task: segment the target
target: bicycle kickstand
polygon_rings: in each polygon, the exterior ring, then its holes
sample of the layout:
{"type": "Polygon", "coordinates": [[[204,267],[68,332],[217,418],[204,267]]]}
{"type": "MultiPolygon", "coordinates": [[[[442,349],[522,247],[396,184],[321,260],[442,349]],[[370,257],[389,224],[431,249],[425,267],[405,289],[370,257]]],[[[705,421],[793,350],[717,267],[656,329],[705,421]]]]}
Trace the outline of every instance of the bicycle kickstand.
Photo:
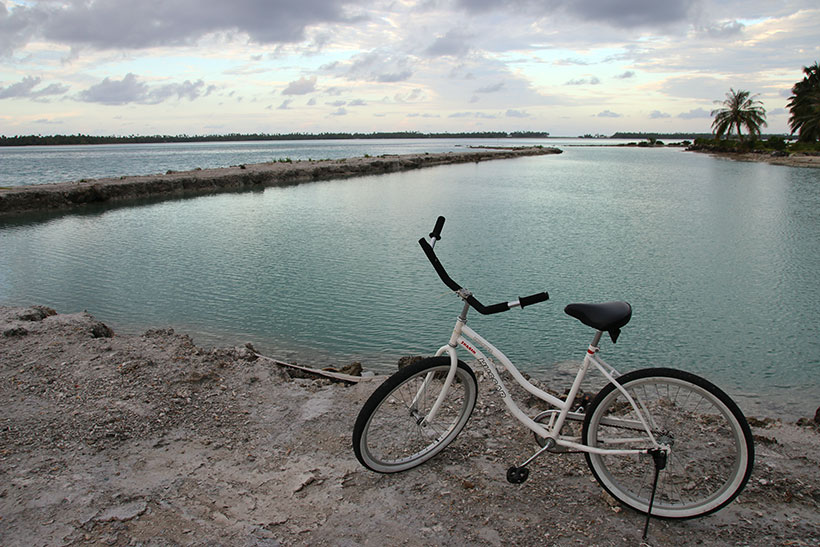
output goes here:
{"type": "Polygon", "coordinates": [[[520,484],[526,481],[529,475],[529,470],[526,466],[528,465],[543,453],[555,447],[556,443],[554,439],[548,437],[544,446],[532,456],[519,466],[512,466],[507,471],[506,477],[508,481],[513,484],[520,484]]]}
{"type": "Polygon", "coordinates": [[[647,539],[649,525],[651,517],[651,514],[654,503],[657,487],[660,471],[666,467],[667,461],[667,453],[664,449],[657,448],[649,450],[649,452],[653,459],[655,469],[650,500],[646,516],[642,539],[645,540],[647,539]]]}

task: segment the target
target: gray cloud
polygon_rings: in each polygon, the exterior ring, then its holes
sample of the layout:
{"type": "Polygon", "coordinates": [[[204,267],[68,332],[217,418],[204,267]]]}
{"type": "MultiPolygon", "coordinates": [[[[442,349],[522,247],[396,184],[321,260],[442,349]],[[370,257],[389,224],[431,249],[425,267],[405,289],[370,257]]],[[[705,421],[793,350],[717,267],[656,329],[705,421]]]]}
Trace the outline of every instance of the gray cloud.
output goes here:
{"type": "Polygon", "coordinates": [[[622,117],[622,115],[611,111],[609,110],[604,110],[596,115],[597,117],[604,118],[617,118],[622,117]]]}
{"type": "Polygon", "coordinates": [[[437,38],[424,52],[426,55],[435,57],[442,56],[451,56],[460,57],[465,55],[471,51],[467,41],[471,36],[454,29],[449,31],[444,35],[437,38]]]}
{"type": "Polygon", "coordinates": [[[592,0],[567,0],[560,2],[568,12],[584,20],[601,22],[618,27],[632,28],[640,26],[657,26],[686,21],[699,0],[678,0],[671,2],[666,2],[654,0],[612,0],[608,1],[592,0]]]}
{"type": "Polygon", "coordinates": [[[382,83],[390,83],[404,81],[408,80],[413,74],[413,73],[410,69],[406,69],[398,72],[388,73],[384,73],[376,75],[375,81],[382,83]]]}
{"type": "Polygon", "coordinates": [[[742,34],[745,28],[744,24],[737,21],[732,21],[728,22],[714,23],[700,30],[711,38],[730,38],[742,34]]]}
{"type": "Polygon", "coordinates": [[[477,93],[495,93],[501,91],[505,86],[504,82],[499,82],[499,83],[479,88],[474,91],[477,93]]]}
{"type": "Polygon", "coordinates": [[[354,56],[350,63],[335,63],[321,68],[333,71],[343,70],[346,78],[353,80],[360,80],[384,83],[391,83],[409,80],[414,73],[410,66],[410,61],[407,57],[399,56],[380,51],[372,51],[354,56]]]}
{"type": "Polygon", "coordinates": [[[303,95],[315,91],[316,87],[317,78],[314,76],[309,78],[303,77],[298,80],[289,83],[287,87],[282,92],[283,95],[303,95]]]}
{"type": "Polygon", "coordinates": [[[704,108],[696,108],[698,109],[693,109],[687,112],[678,114],[677,118],[686,119],[711,118],[711,112],[703,109],[704,108]]]}
{"type": "Polygon", "coordinates": [[[120,105],[132,103],[145,104],[158,104],[172,98],[193,100],[209,94],[214,90],[213,86],[205,87],[205,83],[201,79],[194,82],[186,81],[180,84],[175,83],[151,86],[139,80],[135,74],[129,73],[121,80],[114,80],[106,78],[98,84],[94,85],[80,93],[79,97],[80,101],[110,105],[120,105]]]}
{"type": "Polygon", "coordinates": [[[599,78],[593,76],[589,78],[583,78],[570,80],[564,84],[566,85],[599,85],[601,82],[599,78]]]}
{"type": "Polygon", "coordinates": [[[515,118],[528,118],[533,117],[529,113],[522,111],[513,109],[509,109],[505,112],[506,117],[515,118]]]}
{"type": "Polygon", "coordinates": [[[600,22],[617,28],[653,27],[666,26],[687,21],[696,14],[696,9],[702,0],[679,0],[672,2],[666,2],[655,0],[610,0],[606,1],[596,0],[458,0],[458,4],[468,12],[481,12],[495,10],[503,11],[524,12],[539,17],[553,17],[557,11],[562,11],[582,21],[600,22]]]}
{"type": "Polygon", "coordinates": [[[286,110],[290,109],[290,104],[292,103],[292,99],[285,99],[277,108],[277,109],[282,110],[286,110]]]}
{"type": "Polygon", "coordinates": [[[458,112],[449,115],[448,118],[467,118],[490,119],[494,119],[498,116],[481,112],[458,112]]]}
{"type": "Polygon", "coordinates": [[[625,71],[625,72],[619,75],[615,76],[616,79],[629,79],[635,77],[636,73],[633,71],[625,71]]]}
{"type": "Polygon", "coordinates": [[[0,99],[17,98],[43,99],[48,96],[65,94],[69,89],[67,86],[55,83],[38,90],[33,89],[40,84],[42,78],[38,77],[26,76],[20,82],[4,87],[0,87],[0,99]]]}
{"type": "Polygon", "coordinates": [[[723,96],[726,90],[729,86],[724,80],[708,76],[682,76],[667,79],[662,85],[660,89],[663,93],[671,96],[698,99],[706,99],[710,100],[723,96]]]}
{"type": "Polygon", "coordinates": [[[582,59],[574,58],[564,58],[566,59],[561,59],[552,63],[558,66],[587,66],[591,64],[591,63],[582,59]]]}
{"type": "Polygon", "coordinates": [[[649,118],[652,119],[656,119],[671,118],[670,114],[656,110],[655,110],[650,113],[649,118]]]}
{"type": "Polygon", "coordinates": [[[263,43],[294,43],[304,39],[306,26],[324,22],[342,22],[350,20],[345,14],[344,5],[354,3],[358,0],[303,0],[296,2],[285,0],[233,0],[229,2],[198,2],[194,0],[98,0],[94,2],[39,2],[16,6],[10,11],[0,4],[0,35],[14,37],[17,44],[7,44],[8,38],[0,39],[0,48],[20,47],[29,41],[40,37],[60,43],[101,48],[135,48],[192,43],[203,36],[213,33],[246,33],[252,40],[263,43]]]}

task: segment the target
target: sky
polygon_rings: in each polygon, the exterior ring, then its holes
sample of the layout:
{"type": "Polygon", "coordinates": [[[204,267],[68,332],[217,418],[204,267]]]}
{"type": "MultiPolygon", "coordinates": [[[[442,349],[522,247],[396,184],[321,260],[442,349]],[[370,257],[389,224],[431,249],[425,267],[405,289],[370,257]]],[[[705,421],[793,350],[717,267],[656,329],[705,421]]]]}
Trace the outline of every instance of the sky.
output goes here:
{"type": "Polygon", "coordinates": [[[768,133],[788,133],[787,103],[792,85],[803,78],[802,68],[820,60],[820,4],[815,0],[305,0],[0,0],[0,135],[59,134],[125,135],[250,133],[545,131],[556,137],[620,132],[710,132],[711,114],[731,88],[751,91],[767,110],[768,133]]]}

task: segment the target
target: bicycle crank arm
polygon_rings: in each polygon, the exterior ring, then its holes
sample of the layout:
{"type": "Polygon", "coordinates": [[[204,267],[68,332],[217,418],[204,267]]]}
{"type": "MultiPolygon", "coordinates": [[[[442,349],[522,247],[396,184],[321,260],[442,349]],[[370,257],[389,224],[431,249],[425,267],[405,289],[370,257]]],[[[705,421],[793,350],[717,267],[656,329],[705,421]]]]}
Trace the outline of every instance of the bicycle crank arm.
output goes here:
{"type": "Polygon", "coordinates": [[[529,475],[529,471],[526,466],[528,465],[538,457],[545,452],[553,449],[556,445],[556,440],[549,438],[545,441],[545,445],[532,456],[519,466],[513,466],[508,469],[507,474],[507,481],[513,484],[520,484],[526,481],[529,475]]]}

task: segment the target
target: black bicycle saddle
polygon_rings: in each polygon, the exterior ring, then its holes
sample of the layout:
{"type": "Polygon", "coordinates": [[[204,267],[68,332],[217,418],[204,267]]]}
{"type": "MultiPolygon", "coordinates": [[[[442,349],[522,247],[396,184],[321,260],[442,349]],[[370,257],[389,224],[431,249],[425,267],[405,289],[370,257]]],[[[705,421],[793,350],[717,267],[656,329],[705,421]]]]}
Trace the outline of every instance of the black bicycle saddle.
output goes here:
{"type": "Polygon", "coordinates": [[[631,320],[632,309],[629,303],[625,302],[617,301],[598,304],[578,303],[573,303],[566,306],[564,310],[567,314],[579,320],[584,324],[597,330],[608,332],[614,344],[620,333],[620,328],[626,325],[631,320]]]}

